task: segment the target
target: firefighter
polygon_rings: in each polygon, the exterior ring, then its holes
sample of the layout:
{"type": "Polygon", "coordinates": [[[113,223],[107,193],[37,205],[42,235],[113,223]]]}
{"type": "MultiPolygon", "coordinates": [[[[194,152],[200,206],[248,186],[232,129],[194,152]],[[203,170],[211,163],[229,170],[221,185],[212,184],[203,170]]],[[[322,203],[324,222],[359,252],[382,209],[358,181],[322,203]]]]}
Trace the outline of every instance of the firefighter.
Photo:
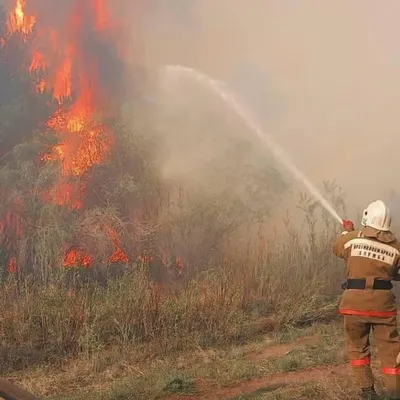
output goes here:
{"type": "Polygon", "coordinates": [[[390,230],[391,222],[391,213],[383,201],[378,200],[370,204],[364,211],[362,221],[363,228],[355,231],[353,221],[343,220],[343,233],[334,241],[333,250],[335,255],[345,260],[347,265],[346,275],[347,279],[343,287],[344,291],[339,307],[340,314],[344,315],[344,325],[347,338],[347,351],[354,377],[361,391],[361,399],[379,399],[375,391],[373,375],[370,365],[370,346],[369,335],[372,330],[374,337],[389,399],[400,399],[400,341],[397,329],[397,315],[395,297],[392,291],[392,280],[400,280],[399,270],[400,264],[400,245],[390,230]]]}

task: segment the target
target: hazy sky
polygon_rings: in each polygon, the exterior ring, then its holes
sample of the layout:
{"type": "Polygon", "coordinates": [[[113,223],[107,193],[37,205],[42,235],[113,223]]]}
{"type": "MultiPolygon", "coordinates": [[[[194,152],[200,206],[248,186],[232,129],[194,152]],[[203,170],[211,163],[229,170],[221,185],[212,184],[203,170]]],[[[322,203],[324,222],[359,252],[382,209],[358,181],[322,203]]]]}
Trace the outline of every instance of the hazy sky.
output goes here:
{"type": "Polygon", "coordinates": [[[149,64],[183,63],[228,81],[243,93],[249,105],[262,114],[262,121],[267,130],[314,182],[334,179],[345,188],[348,197],[353,204],[362,205],[381,196],[385,199],[391,189],[400,189],[398,152],[397,147],[400,143],[400,25],[398,21],[400,6],[399,0],[388,0],[383,3],[377,0],[247,0],[193,0],[184,7],[170,8],[171,1],[160,2],[147,18],[146,58],[149,64]]]}

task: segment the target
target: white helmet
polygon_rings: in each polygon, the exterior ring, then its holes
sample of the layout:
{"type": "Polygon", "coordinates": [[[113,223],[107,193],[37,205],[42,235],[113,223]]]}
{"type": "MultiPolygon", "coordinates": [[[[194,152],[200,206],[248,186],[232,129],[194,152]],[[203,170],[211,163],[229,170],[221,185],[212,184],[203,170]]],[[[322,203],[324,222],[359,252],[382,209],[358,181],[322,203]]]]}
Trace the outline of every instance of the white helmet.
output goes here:
{"type": "Polygon", "coordinates": [[[366,227],[371,227],[381,231],[389,231],[391,223],[391,214],[389,209],[382,200],[378,200],[368,205],[368,207],[364,210],[362,220],[362,225],[366,227]]]}

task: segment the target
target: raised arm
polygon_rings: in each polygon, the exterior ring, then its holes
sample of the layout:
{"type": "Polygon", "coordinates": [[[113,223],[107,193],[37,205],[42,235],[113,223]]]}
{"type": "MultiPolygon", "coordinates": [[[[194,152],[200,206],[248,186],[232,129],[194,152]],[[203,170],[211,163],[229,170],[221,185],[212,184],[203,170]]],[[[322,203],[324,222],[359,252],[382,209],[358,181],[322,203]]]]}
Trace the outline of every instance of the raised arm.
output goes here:
{"type": "Polygon", "coordinates": [[[333,253],[338,257],[344,259],[346,259],[346,254],[345,245],[347,242],[355,237],[354,223],[350,221],[346,220],[343,220],[343,230],[340,236],[334,241],[333,246],[333,253]]]}

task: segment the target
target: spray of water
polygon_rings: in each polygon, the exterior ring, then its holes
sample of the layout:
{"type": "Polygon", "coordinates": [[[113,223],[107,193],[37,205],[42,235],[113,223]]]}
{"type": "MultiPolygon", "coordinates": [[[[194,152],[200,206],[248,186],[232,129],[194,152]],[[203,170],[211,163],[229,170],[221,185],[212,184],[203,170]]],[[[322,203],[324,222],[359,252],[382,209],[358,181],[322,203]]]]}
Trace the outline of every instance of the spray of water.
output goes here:
{"type": "Polygon", "coordinates": [[[261,141],[265,143],[276,158],[280,160],[283,165],[293,174],[295,178],[305,186],[316,200],[330,213],[333,218],[341,224],[343,220],[337,213],[328,201],[322,195],[318,190],[294,164],[289,159],[282,149],[263,131],[249,112],[235,97],[225,84],[212,79],[206,75],[194,69],[178,65],[172,65],[163,67],[163,73],[170,77],[174,75],[179,77],[186,76],[197,81],[202,85],[206,85],[210,88],[228,104],[230,108],[238,114],[245,122],[248,126],[258,137],[261,141]]]}

